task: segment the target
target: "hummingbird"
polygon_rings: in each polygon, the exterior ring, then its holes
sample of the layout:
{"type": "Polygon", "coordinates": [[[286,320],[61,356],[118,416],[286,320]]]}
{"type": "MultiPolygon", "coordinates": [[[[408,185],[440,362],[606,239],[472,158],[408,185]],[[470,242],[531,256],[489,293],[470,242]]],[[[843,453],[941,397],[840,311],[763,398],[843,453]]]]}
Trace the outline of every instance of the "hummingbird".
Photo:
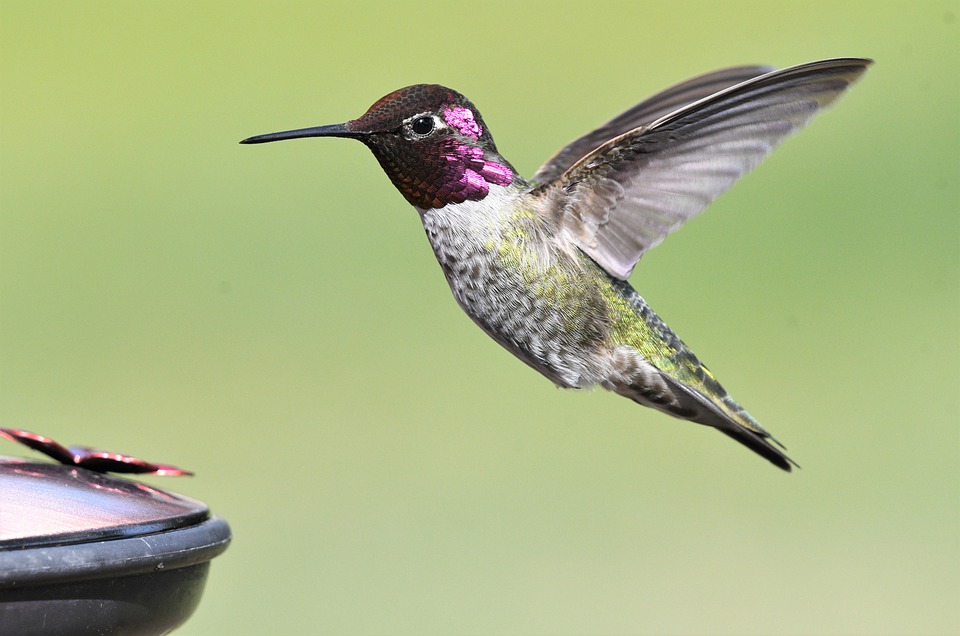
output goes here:
{"type": "Polygon", "coordinates": [[[428,239],[457,303],[484,332],[522,361],[562,388],[601,387],[673,416],[716,428],[787,472],[796,466],[780,443],[725,390],[711,372],[649,306],[627,280],[641,256],[698,213],[753,168],[786,137],[801,128],[861,76],[872,60],[840,57],[777,70],[766,66],[738,66],[698,76],[654,95],[565,146],[526,180],[500,153],[480,112],[464,95],[438,84],[420,84],[401,88],[377,100],[361,117],[347,122],[253,136],[239,143],[253,144],[308,137],[339,137],[358,140],[369,148],[398,191],[417,210],[428,239]]]}

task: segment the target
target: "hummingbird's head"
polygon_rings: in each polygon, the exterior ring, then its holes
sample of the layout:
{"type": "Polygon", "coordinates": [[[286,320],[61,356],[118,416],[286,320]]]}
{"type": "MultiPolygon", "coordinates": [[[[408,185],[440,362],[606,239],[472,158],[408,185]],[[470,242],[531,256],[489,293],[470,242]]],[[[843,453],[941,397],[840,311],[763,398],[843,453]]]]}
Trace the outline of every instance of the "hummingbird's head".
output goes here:
{"type": "Polygon", "coordinates": [[[420,209],[439,208],[451,203],[461,203],[467,200],[480,200],[487,196],[491,184],[502,186],[510,184],[516,177],[516,171],[498,153],[492,136],[475,107],[462,94],[439,85],[420,84],[400,89],[385,96],[372,105],[362,117],[345,123],[294,130],[251,137],[240,142],[250,144],[296,138],[332,136],[357,139],[369,147],[393,183],[409,202],[420,209]]]}

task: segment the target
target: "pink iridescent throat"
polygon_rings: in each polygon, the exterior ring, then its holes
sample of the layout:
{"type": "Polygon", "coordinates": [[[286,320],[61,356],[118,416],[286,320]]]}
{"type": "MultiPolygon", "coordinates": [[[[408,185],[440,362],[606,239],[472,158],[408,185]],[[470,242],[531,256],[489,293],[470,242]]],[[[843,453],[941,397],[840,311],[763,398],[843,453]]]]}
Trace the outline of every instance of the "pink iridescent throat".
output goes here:
{"type": "Polygon", "coordinates": [[[483,148],[470,146],[451,140],[445,147],[443,157],[450,164],[450,170],[444,171],[448,180],[437,194],[441,200],[458,203],[468,200],[481,200],[488,195],[490,184],[505,186],[513,181],[513,172],[509,167],[497,162],[485,160],[483,148]]]}
{"type": "MultiPolygon", "coordinates": [[[[445,144],[443,158],[450,163],[451,170],[445,171],[448,180],[437,195],[443,200],[457,203],[467,200],[481,200],[487,196],[490,184],[505,186],[511,183],[514,175],[509,167],[498,162],[485,160],[482,147],[463,144],[453,139],[445,144]]],[[[472,111],[466,107],[455,106],[445,108],[443,112],[446,124],[455,129],[463,136],[478,140],[483,132],[472,111]]]]}

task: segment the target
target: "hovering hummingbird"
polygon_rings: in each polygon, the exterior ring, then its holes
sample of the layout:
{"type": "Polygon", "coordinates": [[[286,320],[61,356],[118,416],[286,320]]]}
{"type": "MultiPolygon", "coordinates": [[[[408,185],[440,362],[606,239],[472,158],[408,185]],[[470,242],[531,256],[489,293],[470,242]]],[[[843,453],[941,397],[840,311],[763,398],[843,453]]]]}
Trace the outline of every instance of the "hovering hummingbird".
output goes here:
{"type": "Polygon", "coordinates": [[[402,88],[381,98],[360,118],[343,123],[254,136],[240,142],[252,144],[307,137],[341,137],[359,140],[369,148],[397,189],[418,211],[430,243],[457,302],[481,329],[521,360],[564,389],[599,386],[674,416],[716,428],[788,472],[795,465],[775,439],[725,391],[713,375],[642,299],[627,281],[641,255],[706,207],[763,159],[777,144],[827,106],[864,73],[872,60],[848,58],[819,61],[780,70],[762,66],[735,67],[696,77],[653,96],[564,147],[526,181],[498,151],[490,131],[475,106],[460,93],[439,85],[422,84],[402,88]]]}

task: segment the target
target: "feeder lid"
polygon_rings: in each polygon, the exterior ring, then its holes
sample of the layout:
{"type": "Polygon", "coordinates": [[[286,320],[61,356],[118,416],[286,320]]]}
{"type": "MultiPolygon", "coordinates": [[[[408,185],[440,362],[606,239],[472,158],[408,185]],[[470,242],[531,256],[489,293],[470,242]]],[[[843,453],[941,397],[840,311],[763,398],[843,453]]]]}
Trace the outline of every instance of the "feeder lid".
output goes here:
{"type": "Polygon", "coordinates": [[[144,484],[81,468],[13,457],[0,456],[0,550],[81,543],[147,535],[198,524],[210,516],[206,504],[181,495],[169,493],[144,484]]]}

